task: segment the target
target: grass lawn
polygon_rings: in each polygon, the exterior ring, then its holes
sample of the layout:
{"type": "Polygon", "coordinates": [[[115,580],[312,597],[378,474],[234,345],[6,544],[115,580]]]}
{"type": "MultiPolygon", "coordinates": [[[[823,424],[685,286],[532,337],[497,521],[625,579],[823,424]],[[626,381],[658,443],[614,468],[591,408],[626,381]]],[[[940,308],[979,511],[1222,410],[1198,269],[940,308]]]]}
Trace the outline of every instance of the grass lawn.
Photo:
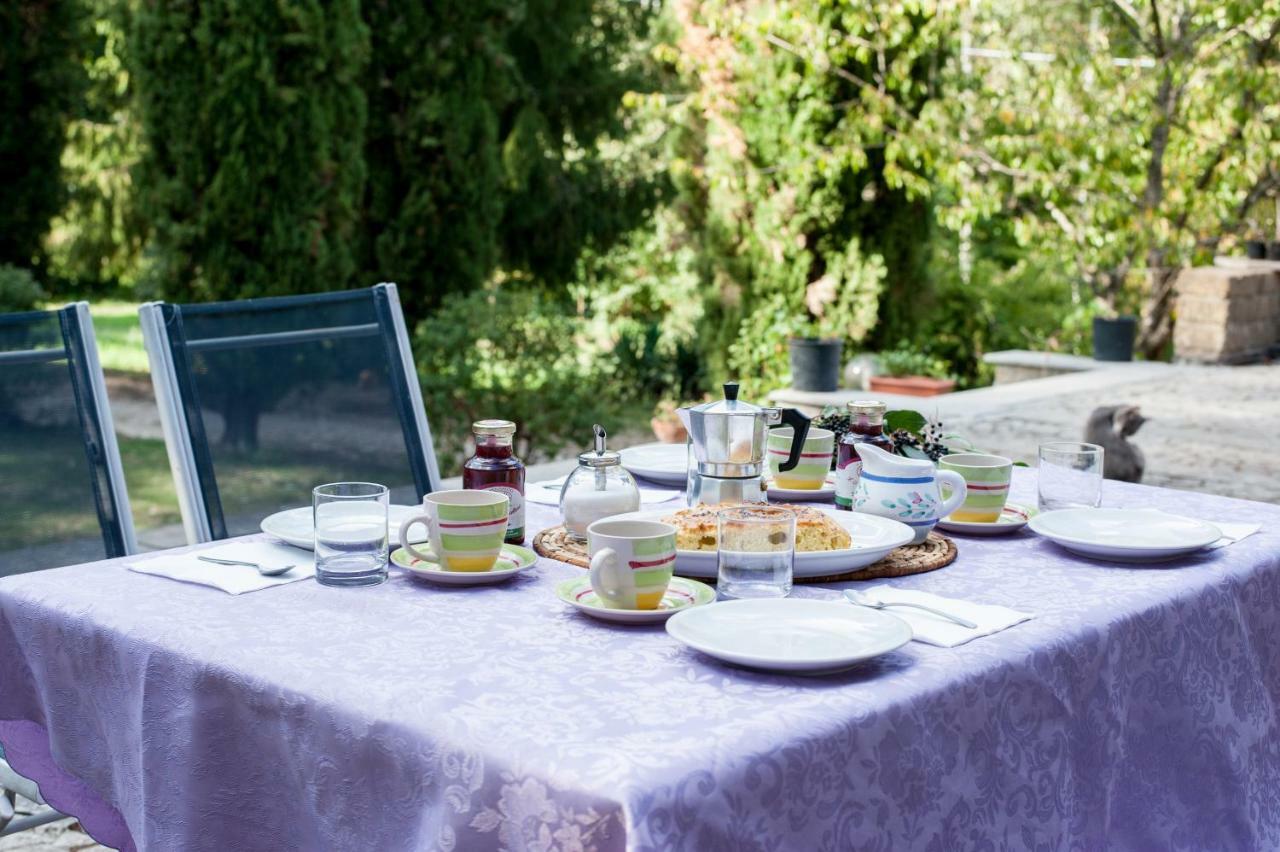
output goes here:
{"type": "Polygon", "coordinates": [[[148,374],[149,366],[145,350],[137,311],[139,303],[119,301],[93,301],[90,307],[101,362],[105,371],[148,374]]]}

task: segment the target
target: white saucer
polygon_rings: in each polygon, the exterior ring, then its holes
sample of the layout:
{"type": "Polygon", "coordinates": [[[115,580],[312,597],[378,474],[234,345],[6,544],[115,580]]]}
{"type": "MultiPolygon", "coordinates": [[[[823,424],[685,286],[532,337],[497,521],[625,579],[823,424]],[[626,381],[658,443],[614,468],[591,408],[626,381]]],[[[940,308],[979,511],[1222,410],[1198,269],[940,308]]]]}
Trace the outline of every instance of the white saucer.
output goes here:
{"type": "Polygon", "coordinates": [[[604,605],[592,588],[588,575],[558,583],[556,593],[559,598],[585,614],[605,621],[630,624],[650,624],[665,621],[675,613],[712,603],[716,597],[714,589],[700,582],[679,577],[673,577],[659,607],[653,610],[631,610],[610,608],[604,605]]]}
{"type": "Polygon", "coordinates": [[[620,453],[622,466],[635,475],[651,481],[684,488],[687,484],[688,458],[687,444],[651,443],[623,449],[620,453]]]}
{"type": "Polygon", "coordinates": [[[437,562],[422,561],[415,558],[404,549],[393,551],[391,561],[416,577],[447,585],[463,586],[489,584],[501,582],[531,568],[536,564],[537,556],[531,549],[519,545],[505,544],[494,568],[488,571],[449,571],[442,568],[437,562]]]}
{"type": "MultiPolygon", "coordinates": [[[[813,507],[818,511],[826,512],[838,524],[848,531],[852,540],[852,547],[839,550],[797,552],[794,561],[794,577],[799,578],[818,577],[851,571],[874,563],[896,548],[911,542],[914,537],[914,529],[900,522],[878,516],[826,507],[813,507]]],[[[675,571],[682,576],[712,579],[718,577],[718,555],[716,550],[678,550],[675,571]]],[[[659,520],[672,514],[681,507],[674,506],[667,509],[647,510],[615,516],[612,520],[659,520]]]]}
{"type": "Polygon", "coordinates": [[[1033,517],[1029,524],[1031,529],[1072,552],[1098,559],[1126,562],[1144,562],[1161,561],[1196,552],[1221,538],[1221,531],[1213,524],[1152,509],[1132,509],[1078,508],[1048,511],[1033,517]]]}
{"type": "MultiPolygon", "coordinates": [[[[308,550],[314,550],[313,508],[307,506],[282,511],[271,515],[261,521],[260,527],[263,532],[290,545],[308,550]]],[[[406,517],[422,514],[422,506],[393,505],[388,506],[389,545],[394,548],[402,546],[398,536],[399,526],[406,517]]],[[[410,529],[410,543],[417,544],[427,541],[427,534],[424,525],[416,525],[410,529]]]]}
{"type": "Polygon", "coordinates": [[[833,501],[835,496],[835,473],[830,473],[826,478],[822,487],[818,489],[790,489],[778,487],[772,484],[772,480],[767,486],[768,499],[788,502],[804,502],[833,501]]]}
{"type": "Polygon", "coordinates": [[[912,630],[905,621],[887,613],[841,602],[786,598],[726,601],[678,613],[667,622],[666,631],[676,640],[703,653],[726,662],[771,671],[814,674],[839,671],[898,648],[912,640],[912,630]]]}
{"type": "Polygon", "coordinates": [[[991,536],[1008,534],[1022,529],[1036,513],[1036,510],[1008,502],[1002,511],[1001,517],[995,522],[954,521],[949,516],[938,521],[937,526],[946,531],[970,535],[991,536]]]}

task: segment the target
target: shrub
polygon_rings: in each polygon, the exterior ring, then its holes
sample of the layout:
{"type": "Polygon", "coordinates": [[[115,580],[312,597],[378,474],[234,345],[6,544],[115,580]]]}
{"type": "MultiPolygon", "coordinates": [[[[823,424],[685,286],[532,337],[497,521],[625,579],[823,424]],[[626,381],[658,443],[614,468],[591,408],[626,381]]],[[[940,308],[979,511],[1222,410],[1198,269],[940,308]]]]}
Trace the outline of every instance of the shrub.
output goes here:
{"type": "Polygon", "coordinates": [[[83,73],[78,63],[77,0],[6,0],[0,4],[0,185],[3,189],[3,202],[0,206],[0,263],[13,263],[24,267],[42,263],[41,242],[51,219],[61,208],[65,193],[59,160],[65,143],[65,124],[83,83],[83,73]]]}
{"type": "Polygon", "coordinates": [[[6,264],[0,266],[0,313],[34,310],[47,295],[29,270],[6,264]]]}
{"type": "Polygon", "coordinates": [[[599,422],[614,431],[610,418],[615,397],[610,389],[613,372],[610,355],[587,334],[584,321],[574,314],[572,305],[535,291],[502,288],[448,296],[438,311],[417,327],[414,346],[425,402],[442,467],[455,474],[461,465],[474,420],[489,418],[509,419],[517,424],[517,451],[528,462],[549,458],[567,443],[588,446],[592,423],[599,422]]]}

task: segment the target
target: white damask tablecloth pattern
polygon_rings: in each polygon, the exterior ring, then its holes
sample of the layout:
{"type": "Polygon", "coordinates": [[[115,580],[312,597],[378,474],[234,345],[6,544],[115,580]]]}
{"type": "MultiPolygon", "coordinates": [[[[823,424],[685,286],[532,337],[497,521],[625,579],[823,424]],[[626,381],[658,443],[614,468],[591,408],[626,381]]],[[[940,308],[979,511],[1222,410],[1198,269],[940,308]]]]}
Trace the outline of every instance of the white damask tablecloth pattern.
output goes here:
{"type": "MultiPolygon", "coordinates": [[[[1133,567],[1081,560],[1026,532],[1003,539],[959,538],[960,557],[951,567],[894,584],[1032,611],[1033,621],[952,650],[914,644],[847,673],[819,678],[782,677],[723,666],[675,644],[660,627],[611,627],[571,613],[551,595],[554,583],[581,570],[544,559],[532,575],[497,587],[458,589],[421,584],[399,573],[376,589],[344,590],[303,582],[240,596],[126,571],[119,560],[0,579],[0,735],[12,764],[43,782],[49,800],[76,815],[105,843],[149,850],[679,849],[1280,849],[1280,507],[1107,482],[1106,505],[1154,506],[1207,519],[1260,522],[1264,531],[1228,548],[1158,566],[1133,567]]],[[[1013,499],[1034,503],[1034,472],[1018,471],[1013,499]]],[[[554,508],[529,505],[531,530],[554,522],[554,508]]]]}

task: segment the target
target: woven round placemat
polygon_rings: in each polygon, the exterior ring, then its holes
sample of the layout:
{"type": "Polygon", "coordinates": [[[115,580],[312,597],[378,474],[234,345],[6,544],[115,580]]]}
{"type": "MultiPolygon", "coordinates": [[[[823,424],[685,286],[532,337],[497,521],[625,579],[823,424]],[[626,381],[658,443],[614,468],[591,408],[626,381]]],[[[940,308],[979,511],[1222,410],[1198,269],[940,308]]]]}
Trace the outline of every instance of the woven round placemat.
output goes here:
{"type": "MultiPolygon", "coordinates": [[[[900,547],[872,565],[846,572],[818,577],[796,578],[798,583],[822,583],[852,580],[867,580],[898,577],[926,572],[947,566],[955,560],[958,551],[954,542],[936,531],[931,531],[926,541],[920,544],[900,547]]],[[[538,554],[584,568],[589,566],[586,544],[572,541],[563,525],[543,530],[535,536],[533,547],[538,554]]],[[[714,579],[697,578],[708,583],[715,583],[714,579]]]]}

